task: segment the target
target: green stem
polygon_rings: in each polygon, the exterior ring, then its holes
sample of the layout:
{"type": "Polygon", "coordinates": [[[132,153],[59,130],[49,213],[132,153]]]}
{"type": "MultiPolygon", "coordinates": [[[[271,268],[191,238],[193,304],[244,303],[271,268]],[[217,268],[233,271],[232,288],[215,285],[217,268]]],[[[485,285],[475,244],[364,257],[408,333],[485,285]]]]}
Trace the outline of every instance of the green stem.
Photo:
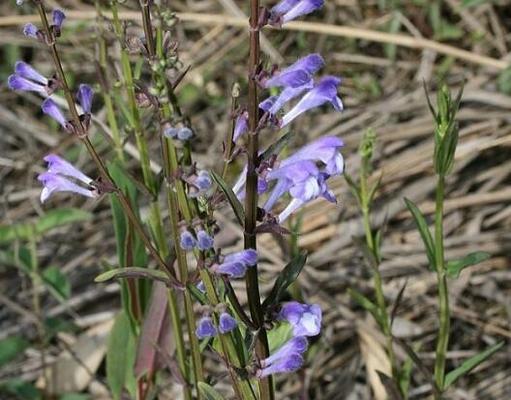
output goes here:
{"type": "Polygon", "coordinates": [[[444,382],[446,355],[448,347],[450,327],[450,316],[448,292],[447,279],[445,269],[443,234],[443,211],[444,197],[445,177],[439,174],[437,183],[436,196],[435,223],[435,261],[437,273],[439,302],[439,328],[434,371],[435,381],[440,391],[443,391],[444,382]]]}
{"type": "Polygon", "coordinates": [[[388,314],[386,301],[384,296],[382,278],[379,269],[380,260],[378,254],[375,244],[370,222],[370,200],[368,197],[367,185],[368,173],[368,162],[364,159],[361,166],[360,189],[361,208],[363,223],[367,245],[374,256],[376,264],[373,269],[373,278],[376,300],[381,319],[381,327],[386,339],[386,344],[387,352],[391,366],[391,371],[393,379],[398,383],[398,369],[393,344],[393,340],[390,319],[388,314]]]}

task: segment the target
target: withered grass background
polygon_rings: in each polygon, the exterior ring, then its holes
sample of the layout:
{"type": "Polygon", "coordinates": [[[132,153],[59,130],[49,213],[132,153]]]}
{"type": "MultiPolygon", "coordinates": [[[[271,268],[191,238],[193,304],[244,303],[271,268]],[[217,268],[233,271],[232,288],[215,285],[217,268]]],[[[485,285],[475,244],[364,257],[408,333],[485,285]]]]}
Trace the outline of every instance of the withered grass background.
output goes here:
{"type": "MultiPolygon", "coordinates": [[[[399,13],[401,28],[396,34],[381,33],[395,13],[377,8],[377,1],[327,0],[324,11],[303,22],[289,24],[290,31],[266,31],[262,49],[267,62],[288,63],[307,52],[320,52],[328,62],[323,72],[343,76],[341,94],[347,109],[342,113],[313,112],[294,126],[293,148],[324,134],[339,135],[345,142],[346,170],[356,176],[359,164],[356,150],[365,128],[373,127],[378,137],[373,178],[383,177],[372,220],[376,228],[386,223],[382,269],[389,304],[395,300],[403,284],[407,285],[395,319],[394,334],[412,344],[420,344],[419,356],[431,368],[436,331],[436,279],[427,268],[423,247],[402,198],[412,198],[429,217],[433,211],[434,176],[432,166],[433,126],[422,87],[424,80],[433,92],[440,77],[456,89],[466,82],[459,119],[461,130],[455,168],[448,180],[445,227],[447,259],[455,258],[480,249],[491,253],[493,258],[464,272],[458,280],[451,281],[452,335],[448,363],[450,368],[497,340],[506,340],[506,347],[463,380],[447,395],[451,399],[511,399],[510,325],[511,309],[511,179],[511,97],[498,90],[497,80],[511,61],[511,3],[507,1],[484,2],[474,7],[461,7],[461,0],[446,0],[442,6],[442,19],[462,30],[463,36],[452,40],[437,41],[424,8],[403,0],[399,13]],[[396,60],[386,57],[396,44],[396,60]]],[[[74,334],[60,334],[47,350],[46,363],[53,364],[66,349],[74,349],[75,368],[82,369],[81,385],[94,398],[107,398],[101,361],[107,329],[118,307],[119,284],[96,285],[92,279],[101,271],[100,260],[115,262],[115,244],[108,200],[86,201],[78,197],[60,196],[43,207],[38,202],[40,188],[34,176],[43,171],[42,157],[47,153],[73,151],[85,171],[94,176],[93,166],[74,140],[49,125],[38,109],[39,99],[31,94],[18,95],[7,90],[5,80],[17,58],[24,58],[43,72],[52,73],[51,61],[42,46],[20,35],[23,22],[38,20],[31,16],[19,16],[13,0],[0,4],[0,220],[2,224],[28,220],[54,207],[73,205],[94,212],[93,221],[52,231],[39,246],[41,267],[55,265],[65,272],[72,284],[72,298],[63,305],[43,294],[44,315],[72,320],[80,329],[74,334]],[[82,367],[92,350],[75,345],[97,331],[93,347],[96,359],[93,369],[82,367]]],[[[386,368],[381,336],[372,320],[350,300],[346,290],[352,286],[371,296],[371,274],[352,238],[364,235],[355,202],[342,178],[332,184],[340,202],[334,206],[320,199],[305,209],[299,245],[311,253],[299,282],[307,301],[320,303],[324,311],[324,329],[306,370],[286,380],[278,398],[343,399],[382,399],[382,388],[374,371],[386,368]]],[[[219,168],[222,141],[230,122],[228,111],[231,85],[238,80],[244,89],[247,56],[246,5],[235,0],[171,1],[182,21],[175,32],[184,66],[192,65],[178,93],[198,135],[195,146],[201,167],[219,168]]],[[[46,4],[70,10],[61,46],[65,67],[79,80],[94,84],[95,80],[94,8],[85,0],[48,0],[46,4]]],[[[0,339],[18,332],[36,338],[29,281],[15,269],[0,265],[0,339]]],[[[286,247],[269,235],[260,238],[262,287],[266,291],[288,258],[286,247]]],[[[0,372],[0,382],[15,376],[34,381],[41,376],[41,361],[36,345],[0,372]]],[[[227,207],[216,214],[225,231],[218,240],[227,246],[238,246],[242,236],[227,207]]],[[[423,376],[414,368],[411,399],[428,398],[429,388],[423,376]]],[[[130,33],[140,32],[135,1],[127,1],[122,16],[130,23],[130,33]]],[[[92,135],[108,134],[103,109],[98,108],[92,135]]],[[[159,169],[158,141],[154,130],[150,130],[155,169],[159,169]]],[[[130,138],[126,147],[133,167],[137,154],[130,138]]],[[[113,154],[106,145],[101,150],[105,158],[113,154]]],[[[116,51],[109,52],[117,68],[116,51]]],[[[398,349],[398,357],[403,361],[405,353],[398,349]]]]}

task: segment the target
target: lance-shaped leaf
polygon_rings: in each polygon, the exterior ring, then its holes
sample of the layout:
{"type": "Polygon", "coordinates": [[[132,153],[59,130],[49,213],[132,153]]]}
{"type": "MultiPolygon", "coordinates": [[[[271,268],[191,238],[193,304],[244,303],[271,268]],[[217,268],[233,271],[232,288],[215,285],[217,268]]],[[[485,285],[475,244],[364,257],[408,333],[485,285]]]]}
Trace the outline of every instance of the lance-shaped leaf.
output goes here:
{"type": "Polygon", "coordinates": [[[159,270],[145,268],[139,267],[128,267],[124,268],[116,268],[105,272],[99,275],[95,278],[95,282],[100,283],[108,281],[108,280],[126,278],[143,278],[150,279],[162,282],[170,286],[171,282],[168,276],[163,272],[159,270]]]}
{"type": "Polygon", "coordinates": [[[260,161],[265,161],[269,160],[272,156],[277,155],[280,153],[289,142],[292,135],[291,136],[291,131],[289,131],[267,148],[259,157],[260,161]]]}
{"type": "Polygon", "coordinates": [[[273,287],[268,296],[263,303],[263,309],[264,309],[271,305],[277,304],[287,288],[296,280],[306,262],[307,258],[306,252],[296,255],[292,261],[286,265],[279,275],[273,287]]]}
{"type": "Polygon", "coordinates": [[[447,275],[451,278],[458,278],[461,272],[464,268],[478,264],[490,258],[490,254],[486,252],[478,251],[469,254],[461,259],[457,260],[452,260],[447,262],[446,269],[447,275]]]}
{"type": "Polygon", "coordinates": [[[203,397],[207,400],[224,400],[224,397],[215,389],[210,385],[205,382],[199,382],[198,385],[199,391],[203,397]]]}
{"type": "Polygon", "coordinates": [[[382,327],[383,321],[380,311],[376,304],[371,301],[371,300],[361,293],[355,289],[349,287],[348,291],[349,295],[353,298],[354,301],[371,314],[378,324],[382,327]]]}
{"type": "Polygon", "coordinates": [[[65,225],[90,220],[92,215],[86,211],[74,208],[62,208],[58,209],[52,210],[32,222],[25,222],[6,225],[0,225],[0,243],[9,242],[17,239],[28,240],[33,233],[40,235],[54,228],[65,225]]]}
{"type": "Polygon", "coordinates": [[[436,270],[435,255],[435,245],[426,221],[423,215],[416,205],[409,199],[405,198],[405,202],[407,207],[412,214],[426,249],[426,252],[428,259],[430,265],[433,270],[436,270]]]}
{"type": "Polygon", "coordinates": [[[226,197],[233,210],[240,225],[242,226],[244,225],[245,217],[243,206],[235,194],[232,189],[224,180],[221,176],[217,174],[213,171],[211,171],[211,175],[219,187],[226,197]]]}
{"type": "Polygon", "coordinates": [[[458,367],[446,375],[444,381],[444,389],[448,388],[451,385],[458,379],[462,376],[468,373],[473,369],[479,365],[490,357],[496,352],[504,345],[503,340],[491,346],[482,352],[475,355],[466,360],[458,367]]]}

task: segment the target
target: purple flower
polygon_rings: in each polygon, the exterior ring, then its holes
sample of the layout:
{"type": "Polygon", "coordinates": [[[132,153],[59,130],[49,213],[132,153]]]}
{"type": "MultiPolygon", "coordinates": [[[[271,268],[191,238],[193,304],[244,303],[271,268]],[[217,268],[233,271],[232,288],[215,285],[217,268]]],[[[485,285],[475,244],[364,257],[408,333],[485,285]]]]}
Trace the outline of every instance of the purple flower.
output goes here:
{"type": "Polygon", "coordinates": [[[317,304],[308,305],[310,304],[304,304],[293,301],[283,304],[281,309],[278,315],[278,319],[283,320],[287,320],[293,327],[293,334],[296,336],[315,336],[319,334],[321,327],[322,314],[321,309],[317,304]]]}
{"type": "Polygon", "coordinates": [[[265,377],[271,375],[278,373],[290,373],[295,371],[299,369],[303,365],[304,361],[303,357],[300,354],[294,353],[286,357],[279,359],[272,364],[267,367],[256,370],[256,377],[260,379],[265,377]]]}
{"type": "Polygon", "coordinates": [[[197,246],[200,250],[204,251],[209,249],[213,247],[214,245],[214,239],[205,231],[201,229],[201,230],[198,231],[197,236],[197,246]]]}
{"type": "Polygon", "coordinates": [[[183,128],[179,128],[177,134],[177,138],[182,141],[186,141],[191,139],[193,136],[193,131],[188,127],[181,127],[183,128]]]}
{"type": "Polygon", "coordinates": [[[217,334],[217,330],[213,323],[213,322],[210,316],[203,316],[203,317],[199,319],[195,333],[198,338],[202,339],[215,336],[217,334]]]}
{"type": "Polygon", "coordinates": [[[259,104],[259,108],[271,115],[276,115],[279,110],[288,102],[299,95],[306,90],[313,88],[312,79],[310,85],[306,84],[302,86],[294,88],[292,87],[287,87],[278,95],[272,96],[266,99],[259,104]]]}
{"type": "Polygon", "coordinates": [[[340,111],[344,108],[341,100],[337,95],[337,88],[341,81],[339,78],[331,76],[326,76],[321,79],[317,85],[304,95],[298,103],[286,114],[284,116],[282,120],[281,127],[288,125],[292,121],[301,114],[311,109],[322,105],[327,102],[330,102],[335,109],[340,111]]]}
{"type": "Polygon", "coordinates": [[[65,13],[58,9],[54,9],[52,12],[53,25],[60,31],[61,28],[64,20],[66,18],[65,13]]]}
{"type": "Polygon", "coordinates": [[[89,85],[84,84],[80,84],[77,94],[77,98],[82,108],[82,109],[85,114],[91,114],[93,95],[94,97],[94,93],[92,89],[89,85]]]}
{"type": "Polygon", "coordinates": [[[276,25],[280,25],[295,19],[303,15],[309,14],[322,7],[325,0],[283,0],[270,10],[270,23],[276,25]]]}
{"type": "Polygon", "coordinates": [[[37,38],[38,38],[38,34],[39,30],[35,25],[31,23],[27,23],[24,27],[23,30],[23,34],[28,37],[37,38]]]}
{"type": "MultiPolygon", "coordinates": [[[[233,187],[232,188],[233,192],[235,193],[239,200],[243,199],[245,195],[245,188],[247,169],[246,164],[245,166],[233,187]]],[[[258,194],[261,194],[267,191],[268,187],[267,183],[265,179],[259,176],[258,179],[258,194]]]]}
{"type": "Polygon", "coordinates": [[[212,181],[209,172],[205,170],[200,170],[195,181],[195,184],[199,190],[204,191],[208,190],[210,189],[212,185],[212,181]]]}
{"type": "Polygon", "coordinates": [[[201,279],[196,285],[197,288],[200,292],[205,293],[206,293],[206,290],[204,282],[201,279]]]}
{"type": "Polygon", "coordinates": [[[239,138],[241,136],[248,131],[248,112],[246,111],[241,112],[236,119],[235,124],[233,135],[233,142],[236,142],[239,138]]]}
{"type": "Polygon", "coordinates": [[[8,84],[10,89],[24,91],[33,91],[38,92],[44,95],[48,95],[48,79],[41,74],[28,64],[22,61],[18,61],[15,65],[15,73],[8,78],[8,84]]]}
{"type": "Polygon", "coordinates": [[[180,235],[180,246],[183,250],[188,251],[194,250],[192,249],[197,246],[197,242],[194,236],[186,229],[182,230],[182,231],[180,235]]]}
{"type": "Polygon", "coordinates": [[[41,106],[42,111],[58,122],[65,130],[67,128],[68,122],[60,109],[57,105],[51,98],[46,98],[48,99],[44,100],[41,106]]]}
{"type": "Polygon", "coordinates": [[[324,64],[323,58],[318,54],[311,54],[296,61],[296,62],[264,81],[264,88],[277,87],[289,87],[296,88],[310,83],[311,76],[319,70],[324,64]]]}
{"type": "Polygon", "coordinates": [[[280,166],[289,165],[303,160],[316,161],[321,161],[325,166],[324,171],[329,175],[333,175],[342,174],[344,167],[344,163],[340,148],[344,146],[344,144],[342,140],[334,136],[324,136],[303,147],[291,156],[281,162],[280,166]]]}
{"type": "Polygon", "coordinates": [[[227,333],[233,330],[237,327],[237,323],[236,319],[232,317],[229,313],[223,311],[220,315],[219,320],[219,331],[222,335],[223,334],[227,333]]]}
{"type": "Polygon", "coordinates": [[[44,185],[40,199],[43,204],[54,192],[73,192],[84,196],[93,198],[99,195],[96,189],[92,185],[94,181],[67,161],[56,155],[50,154],[43,159],[48,163],[48,171],[39,175],[38,180],[44,185]],[[79,185],[80,182],[84,186],[79,185]]]}
{"type": "Polygon", "coordinates": [[[166,126],[163,131],[163,135],[169,138],[175,139],[176,138],[177,138],[178,129],[174,127],[170,126],[166,126]]]}
{"type": "Polygon", "coordinates": [[[244,276],[247,268],[253,266],[257,263],[257,252],[252,249],[248,249],[225,256],[223,262],[219,264],[214,264],[210,267],[212,271],[218,274],[226,275],[232,278],[240,278],[244,276]]]}
{"type": "Polygon", "coordinates": [[[287,358],[293,354],[297,354],[301,355],[307,350],[308,346],[308,342],[305,336],[296,336],[289,340],[283,345],[274,353],[265,359],[260,361],[261,367],[266,367],[272,364],[278,360],[283,358],[287,358]]]}

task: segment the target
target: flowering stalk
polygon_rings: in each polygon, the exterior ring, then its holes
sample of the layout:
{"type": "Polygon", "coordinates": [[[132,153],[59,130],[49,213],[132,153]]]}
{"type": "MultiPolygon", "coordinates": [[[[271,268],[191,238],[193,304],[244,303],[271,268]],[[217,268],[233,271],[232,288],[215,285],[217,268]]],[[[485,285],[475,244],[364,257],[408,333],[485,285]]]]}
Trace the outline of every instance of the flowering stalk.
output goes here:
{"type": "MultiPolygon", "coordinates": [[[[249,133],[248,137],[245,208],[244,249],[256,249],[256,234],[258,191],[258,179],[257,168],[259,164],[259,146],[258,139],[259,111],[258,92],[257,83],[255,79],[256,71],[260,61],[259,24],[259,0],[250,0],[250,33],[249,37],[250,45],[248,73],[248,127],[249,133]]],[[[257,264],[246,272],[246,286],[248,301],[252,319],[258,329],[255,348],[257,357],[263,360],[269,356],[269,349],[266,331],[263,325],[263,314],[260,299],[257,264]]],[[[261,400],[274,400],[274,393],[271,375],[259,379],[259,391],[261,400]]]]}
{"type": "MultiPolygon", "coordinates": [[[[60,80],[72,119],[77,130],[77,135],[82,142],[86,147],[90,155],[97,167],[101,176],[109,186],[113,188],[113,191],[117,196],[126,215],[141,238],[145,246],[160,268],[169,275],[169,277],[175,285],[181,286],[175,278],[175,275],[172,269],[168,267],[162,258],[152,244],[150,239],[135,214],[127,198],[117,187],[108,172],[105,165],[87,136],[78,113],[74,98],[69,87],[64,73],[55,41],[54,40],[48,43],[59,80],[60,80]]],[[[44,30],[48,38],[52,38],[53,36],[42,2],[36,2],[37,7],[44,30]]]]}
{"type": "Polygon", "coordinates": [[[379,269],[379,265],[381,261],[379,248],[379,243],[375,243],[370,221],[370,213],[372,202],[378,183],[368,191],[368,181],[370,166],[370,162],[372,157],[375,138],[374,133],[369,130],[365,134],[360,145],[359,152],[362,158],[361,163],[359,194],[360,206],[362,214],[363,225],[365,233],[366,243],[375,260],[373,271],[374,288],[376,297],[376,303],[379,310],[381,328],[386,338],[387,352],[391,366],[392,376],[398,384],[399,376],[393,344],[393,339],[391,327],[391,322],[387,310],[387,306],[383,291],[382,278],[379,269]]]}

